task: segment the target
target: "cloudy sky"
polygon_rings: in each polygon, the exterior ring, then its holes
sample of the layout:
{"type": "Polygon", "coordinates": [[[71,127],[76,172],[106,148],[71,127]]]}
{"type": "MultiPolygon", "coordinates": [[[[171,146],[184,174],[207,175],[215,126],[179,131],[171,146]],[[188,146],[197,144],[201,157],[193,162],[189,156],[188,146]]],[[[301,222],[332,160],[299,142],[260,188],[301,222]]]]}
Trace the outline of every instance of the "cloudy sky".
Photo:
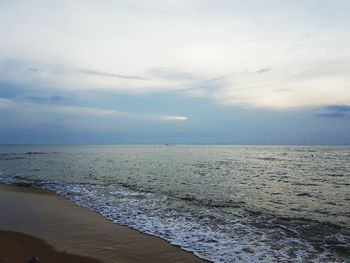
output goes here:
{"type": "Polygon", "coordinates": [[[160,143],[287,144],[350,144],[350,1],[344,0],[145,0],[0,0],[0,143],[160,143]]]}

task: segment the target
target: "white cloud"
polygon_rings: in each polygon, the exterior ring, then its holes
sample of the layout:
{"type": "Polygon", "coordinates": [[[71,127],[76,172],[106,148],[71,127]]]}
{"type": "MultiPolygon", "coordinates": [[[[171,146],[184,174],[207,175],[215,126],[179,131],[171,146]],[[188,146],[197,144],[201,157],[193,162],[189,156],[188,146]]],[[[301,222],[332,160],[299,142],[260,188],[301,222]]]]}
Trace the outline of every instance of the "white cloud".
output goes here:
{"type": "Polygon", "coordinates": [[[188,117],[184,116],[167,115],[156,115],[152,116],[148,116],[147,118],[151,120],[164,121],[184,121],[188,120],[188,117]]]}
{"type": "Polygon", "coordinates": [[[0,81],[45,88],[88,90],[114,90],[118,92],[156,92],[172,90],[183,92],[187,96],[209,96],[221,104],[254,107],[281,108],[350,103],[350,58],[348,29],[350,25],[350,2],[346,0],[328,1],[313,0],[281,1],[277,0],[225,1],[208,0],[166,1],[145,0],[115,1],[80,0],[74,1],[27,1],[0,1],[0,81]],[[221,78],[222,82],[208,91],[203,89],[203,82],[214,78],[221,78]]]}
{"type": "Polygon", "coordinates": [[[72,115],[80,116],[83,115],[89,116],[106,117],[120,117],[127,116],[127,114],[125,113],[113,110],[109,110],[96,108],[85,107],[67,106],[53,106],[49,105],[51,106],[46,106],[44,107],[40,106],[35,109],[35,111],[38,111],[48,113],[56,113],[72,115]]]}
{"type": "Polygon", "coordinates": [[[28,102],[15,101],[7,99],[0,99],[0,108],[14,112],[24,114],[28,114],[32,113],[37,114],[53,114],[51,113],[57,114],[68,115],[78,117],[94,117],[114,119],[127,119],[137,121],[175,121],[173,122],[181,121],[185,121],[188,119],[186,116],[166,115],[142,115],[132,114],[125,112],[113,110],[97,108],[88,107],[68,106],[61,106],[46,104],[40,104],[28,102]]]}

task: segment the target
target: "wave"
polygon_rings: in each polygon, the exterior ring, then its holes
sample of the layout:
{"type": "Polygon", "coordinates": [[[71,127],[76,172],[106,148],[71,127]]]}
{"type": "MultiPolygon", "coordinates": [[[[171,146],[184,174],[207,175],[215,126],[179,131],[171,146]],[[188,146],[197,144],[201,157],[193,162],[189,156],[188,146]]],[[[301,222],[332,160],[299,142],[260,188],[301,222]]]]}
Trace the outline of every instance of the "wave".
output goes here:
{"type": "Polygon", "coordinates": [[[249,211],[245,214],[235,212],[233,207],[211,207],[194,204],[191,201],[159,194],[131,189],[122,186],[114,185],[68,184],[31,180],[18,177],[8,179],[2,178],[3,183],[28,183],[28,186],[51,190],[80,206],[96,212],[116,223],[121,224],[145,233],[160,237],[188,251],[194,252],[199,257],[215,262],[279,262],[283,261],[300,262],[325,262],[346,262],[350,257],[350,234],[347,229],[338,226],[300,218],[299,219],[269,215],[258,211],[249,211]]]}
{"type": "Polygon", "coordinates": [[[27,156],[34,155],[39,155],[54,154],[58,152],[40,152],[28,151],[30,152],[16,153],[0,153],[0,160],[11,160],[24,159],[26,155],[27,156]]]}

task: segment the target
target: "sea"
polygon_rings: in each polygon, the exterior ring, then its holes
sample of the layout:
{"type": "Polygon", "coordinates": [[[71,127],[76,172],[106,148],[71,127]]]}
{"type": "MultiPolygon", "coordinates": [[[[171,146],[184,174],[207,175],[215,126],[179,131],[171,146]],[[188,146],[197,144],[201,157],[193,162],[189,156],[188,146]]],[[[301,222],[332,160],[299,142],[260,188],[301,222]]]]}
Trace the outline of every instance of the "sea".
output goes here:
{"type": "Polygon", "coordinates": [[[0,182],[51,190],[80,206],[96,212],[114,222],[163,239],[212,262],[350,262],[350,147],[322,146],[248,146],[210,145],[9,145],[1,145],[0,150],[0,182]]]}

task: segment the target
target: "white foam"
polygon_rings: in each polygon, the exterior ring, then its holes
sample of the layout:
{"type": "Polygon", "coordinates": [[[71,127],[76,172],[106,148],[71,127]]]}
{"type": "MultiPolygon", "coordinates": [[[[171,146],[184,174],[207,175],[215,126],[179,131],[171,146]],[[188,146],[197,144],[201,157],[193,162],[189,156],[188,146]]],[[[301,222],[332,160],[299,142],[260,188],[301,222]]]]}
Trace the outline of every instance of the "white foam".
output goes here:
{"type": "MultiPolygon", "coordinates": [[[[81,206],[87,208],[100,214],[116,223],[125,225],[145,233],[160,237],[186,250],[194,252],[198,256],[214,262],[279,262],[287,259],[293,262],[302,262],[312,254],[316,254],[313,248],[308,242],[295,238],[286,238],[281,242],[271,243],[264,232],[252,226],[245,224],[243,219],[216,224],[217,214],[208,208],[190,205],[184,202],[151,193],[134,191],[121,187],[112,186],[61,184],[46,184],[42,187],[52,190],[81,206]]],[[[325,255],[318,255],[320,257],[308,260],[312,262],[318,262],[325,255]]]]}

